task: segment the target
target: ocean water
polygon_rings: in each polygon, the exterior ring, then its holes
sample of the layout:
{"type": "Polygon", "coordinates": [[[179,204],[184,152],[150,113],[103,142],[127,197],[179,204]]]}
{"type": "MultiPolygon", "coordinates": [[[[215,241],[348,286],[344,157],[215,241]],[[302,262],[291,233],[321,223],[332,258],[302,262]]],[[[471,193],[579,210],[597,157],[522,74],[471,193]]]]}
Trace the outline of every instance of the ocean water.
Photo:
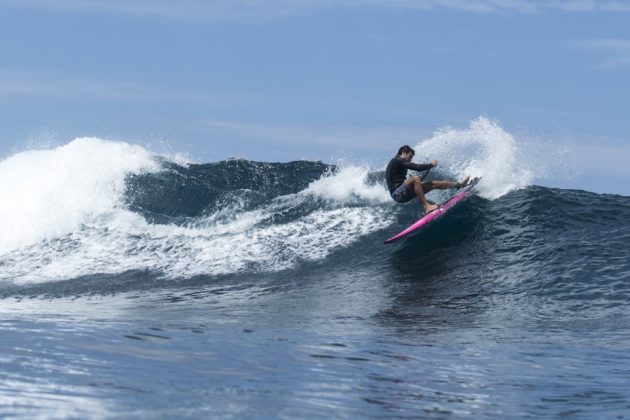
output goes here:
{"type": "MultiPolygon", "coordinates": [[[[415,237],[387,246],[381,242],[417,219],[419,204],[395,205],[385,190],[382,170],[317,162],[264,163],[240,159],[197,164],[154,153],[131,143],[90,138],[77,139],[58,147],[24,151],[4,157],[0,167],[0,417],[47,418],[292,418],[324,417],[628,418],[630,409],[630,197],[537,186],[526,156],[510,135],[488,121],[478,120],[466,131],[445,129],[418,146],[419,153],[442,158],[430,177],[482,176],[479,192],[415,237]]],[[[429,196],[437,202],[448,197],[453,191],[438,191],[429,196]]]]}

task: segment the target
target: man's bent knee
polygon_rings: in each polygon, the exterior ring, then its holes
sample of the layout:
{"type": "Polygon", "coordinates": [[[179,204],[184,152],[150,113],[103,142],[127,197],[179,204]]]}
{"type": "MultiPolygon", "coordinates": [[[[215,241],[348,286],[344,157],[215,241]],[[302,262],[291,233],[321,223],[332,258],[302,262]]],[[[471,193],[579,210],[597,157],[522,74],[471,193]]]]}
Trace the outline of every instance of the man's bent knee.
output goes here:
{"type": "Polygon", "coordinates": [[[407,187],[413,190],[415,190],[415,189],[417,185],[421,185],[420,180],[418,176],[411,176],[404,182],[407,187]]]}

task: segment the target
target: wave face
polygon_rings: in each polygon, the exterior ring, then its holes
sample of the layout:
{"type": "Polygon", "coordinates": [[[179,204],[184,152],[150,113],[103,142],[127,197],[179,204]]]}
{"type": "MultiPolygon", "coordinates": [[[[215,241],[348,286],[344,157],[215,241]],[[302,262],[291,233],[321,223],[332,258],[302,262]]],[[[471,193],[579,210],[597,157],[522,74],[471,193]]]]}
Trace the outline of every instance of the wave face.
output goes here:
{"type": "MultiPolygon", "coordinates": [[[[418,218],[418,204],[395,205],[385,189],[382,172],[354,166],[339,167],[317,162],[264,163],[237,159],[207,164],[179,164],[126,143],[84,138],[52,150],[21,152],[0,162],[0,194],[3,204],[0,210],[0,289],[5,296],[44,284],[50,292],[61,281],[125,277],[132,284],[202,278],[211,281],[218,276],[323,270],[331,275],[357,270],[366,275],[377,274],[404,278],[420,273],[429,281],[458,280],[464,290],[489,289],[498,296],[524,297],[553,295],[561,300],[596,303],[600,306],[628,304],[630,291],[625,279],[630,275],[627,250],[630,244],[630,198],[526,185],[524,172],[492,182],[490,175],[505,172],[495,161],[507,166],[510,144],[484,158],[462,159],[460,168],[429,174],[435,177],[454,177],[465,171],[484,176],[477,195],[419,235],[394,246],[383,246],[381,242],[418,218]]],[[[449,143],[437,137],[422,145],[423,150],[435,143],[444,147],[449,143]]],[[[434,200],[442,200],[449,192],[432,192],[434,200]]],[[[116,281],[110,287],[97,290],[116,293],[116,281]]]]}

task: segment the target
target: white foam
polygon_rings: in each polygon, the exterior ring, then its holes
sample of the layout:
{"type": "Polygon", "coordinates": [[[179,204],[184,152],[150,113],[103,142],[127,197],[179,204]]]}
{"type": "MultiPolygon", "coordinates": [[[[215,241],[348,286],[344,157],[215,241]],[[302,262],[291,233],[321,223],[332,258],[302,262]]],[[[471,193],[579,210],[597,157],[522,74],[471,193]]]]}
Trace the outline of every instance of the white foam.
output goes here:
{"type": "Polygon", "coordinates": [[[386,190],[382,185],[376,184],[371,185],[367,182],[367,178],[370,171],[368,167],[352,166],[346,166],[341,168],[333,174],[329,174],[311,183],[304,192],[325,200],[331,200],[340,203],[388,203],[392,201],[386,190]]]}
{"type": "Polygon", "coordinates": [[[128,173],[158,169],[151,156],[144,148],[121,142],[108,141],[92,138],[80,138],[60,147],[48,150],[31,150],[16,154],[0,162],[0,233],[0,254],[45,240],[55,238],[75,231],[90,218],[111,211],[118,206],[125,188],[125,177],[128,173]]]}
{"type": "Polygon", "coordinates": [[[391,216],[382,209],[365,207],[355,207],[315,211],[296,220],[284,224],[258,225],[245,229],[233,227],[242,223],[238,218],[234,222],[212,227],[184,227],[172,225],[154,225],[146,223],[144,219],[130,212],[119,212],[105,227],[87,226],[62,240],[31,247],[13,255],[3,268],[3,277],[19,284],[59,280],[97,273],[115,274],[131,270],[146,270],[160,273],[164,278],[178,278],[199,275],[218,275],[249,271],[258,272],[283,270],[295,267],[302,261],[318,261],[326,257],[336,248],[347,246],[362,236],[383,228],[392,222],[391,216]]]}
{"type": "Polygon", "coordinates": [[[514,137],[495,122],[483,117],[479,117],[471,122],[468,128],[464,129],[444,128],[436,132],[433,137],[420,143],[416,147],[417,155],[430,159],[438,159],[439,163],[437,169],[451,174],[459,180],[468,174],[474,177],[482,177],[479,187],[481,195],[492,200],[514,190],[520,189],[532,184],[534,178],[533,163],[526,158],[527,153],[519,147],[514,137]]]}

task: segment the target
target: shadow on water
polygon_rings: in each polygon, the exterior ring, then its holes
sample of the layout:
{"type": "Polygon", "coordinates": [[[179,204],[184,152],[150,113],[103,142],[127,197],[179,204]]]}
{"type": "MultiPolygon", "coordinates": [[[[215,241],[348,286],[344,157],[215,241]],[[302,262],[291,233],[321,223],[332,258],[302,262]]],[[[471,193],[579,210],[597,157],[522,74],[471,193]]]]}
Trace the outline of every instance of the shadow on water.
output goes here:
{"type": "Polygon", "coordinates": [[[450,267],[458,264],[458,260],[462,259],[475,250],[475,239],[480,229],[479,225],[484,223],[483,216],[483,202],[471,200],[454,209],[447,215],[441,219],[429,225],[416,235],[401,242],[391,255],[389,260],[391,268],[402,278],[419,280],[424,283],[430,282],[448,272],[450,267]]]}

